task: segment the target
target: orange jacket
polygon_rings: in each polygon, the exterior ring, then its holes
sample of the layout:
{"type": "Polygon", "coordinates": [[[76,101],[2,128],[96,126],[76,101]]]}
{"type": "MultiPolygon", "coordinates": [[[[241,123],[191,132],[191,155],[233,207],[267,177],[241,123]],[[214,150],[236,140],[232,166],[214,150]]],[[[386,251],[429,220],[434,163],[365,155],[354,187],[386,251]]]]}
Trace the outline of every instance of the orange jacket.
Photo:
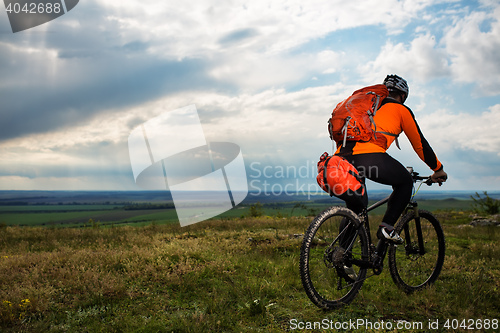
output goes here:
{"type": "Polygon", "coordinates": [[[385,152],[396,138],[396,136],[404,132],[408,138],[413,148],[420,158],[423,161],[434,171],[441,169],[442,165],[420,130],[412,111],[407,107],[390,98],[386,98],[374,117],[377,132],[376,134],[377,139],[374,138],[368,142],[347,142],[346,146],[342,148],[342,142],[337,143],[338,148],[336,154],[344,155],[349,154],[355,155],[357,154],[385,152]],[[383,134],[378,132],[385,132],[394,134],[394,136],[383,134]]]}

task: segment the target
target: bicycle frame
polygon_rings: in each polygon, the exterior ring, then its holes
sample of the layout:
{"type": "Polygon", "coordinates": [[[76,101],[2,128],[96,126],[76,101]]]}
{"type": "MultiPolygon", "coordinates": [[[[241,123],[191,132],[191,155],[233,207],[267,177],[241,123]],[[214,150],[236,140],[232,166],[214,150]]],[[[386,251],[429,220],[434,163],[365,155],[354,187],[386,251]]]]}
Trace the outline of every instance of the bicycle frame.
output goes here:
{"type": "MultiPolygon", "coordinates": [[[[389,196],[366,207],[361,213],[357,214],[347,207],[335,206],[326,209],[316,216],[304,234],[299,262],[301,279],[307,295],[316,306],[325,309],[336,309],[346,305],[353,301],[366,279],[381,274],[386,256],[388,257],[388,269],[395,284],[408,294],[426,287],[435,282],[442,269],[445,255],[445,242],[443,230],[437,218],[428,211],[420,210],[414,197],[427,177],[419,177],[413,170],[409,170],[414,182],[423,181],[414,188],[414,192],[394,228],[404,239],[401,245],[397,245],[383,238],[374,245],[370,230],[368,213],[390,201],[389,196]],[[426,259],[419,260],[424,254],[426,259]]],[[[430,185],[430,180],[426,183],[430,185]]]]}
{"type": "Polygon", "coordinates": [[[362,219],[366,232],[367,230],[368,239],[369,243],[373,245],[371,237],[369,223],[368,212],[369,212],[385,204],[389,201],[390,197],[390,195],[385,198],[375,203],[370,206],[365,210],[362,213],[361,219],[362,219]]]}
{"type": "MultiPolygon", "coordinates": [[[[368,214],[369,212],[387,203],[390,199],[390,195],[385,198],[367,207],[361,214],[362,225],[364,225],[367,234],[369,245],[369,260],[365,261],[365,260],[355,262],[355,264],[359,266],[373,269],[374,273],[378,275],[382,272],[383,264],[389,244],[383,240],[379,240],[376,246],[372,243],[368,214]]],[[[415,215],[417,240],[418,244],[418,253],[413,249],[409,230],[407,226],[403,229],[406,241],[405,247],[407,254],[413,254],[417,253],[421,255],[425,254],[425,250],[419,214],[418,211],[418,204],[415,200],[410,200],[401,217],[407,214],[412,209],[415,215]]],[[[414,182],[421,180],[428,180],[430,177],[419,177],[417,172],[412,172],[412,177],[414,182]]]]}

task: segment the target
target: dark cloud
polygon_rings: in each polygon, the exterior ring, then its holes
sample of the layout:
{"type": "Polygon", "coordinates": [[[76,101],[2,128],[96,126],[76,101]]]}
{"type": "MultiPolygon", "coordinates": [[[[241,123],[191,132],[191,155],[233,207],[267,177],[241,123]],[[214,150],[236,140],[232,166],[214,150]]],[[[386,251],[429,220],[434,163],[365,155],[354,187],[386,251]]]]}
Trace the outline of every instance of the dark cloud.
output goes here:
{"type": "Polygon", "coordinates": [[[207,76],[207,63],[194,59],[187,59],[180,61],[167,61],[145,56],[129,59],[113,54],[97,61],[93,59],[74,59],[64,73],[59,73],[55,78],[46,73],[37,76],[34,70],[20,70],[18,74],[12,73],[11,80],[22,84],[5,85],[0,88],[0,98],[2,102],[2,111],[0,117],[0,140],[22,136],[31,133],[40,133],[83,122],[100,112],[108,110],[117,110],[126,106],[133,106],[163,96],[182,91],[199,89],[217,84],[207,76]]]}
{"type": "MultiPolygon", "coordinates": [[[[0,49],[0,74],[2,81],[0,88],[1,109],[0,114],[0,141],[23,136],[33,133],[42,133],[84,123],[101,112],[113,112],[125,107],[132,107],[165,96],[184,91],[209,90],[223,87],[207,74],[211,67],[209,61],[200,59],[186,58],[179,60],[149,53],[150,42],[138,39],[128,42],[123,37],[121,28],[117,20],[110,20],[105,8],[80,5],[69,14],[51,22],[46,28],[51,30],[32,29],[16,34],[0,33],[0,43],[5,44],[0,49]]],[[[0,28],[7,26],[4,21],[0,28]]],[[[164,43],[168,49],[168,40],[164,43]]]]}
{"type": "Polygon", "coordinates": [[[149,43],[145,42],[138,41],[134,41],[126,44],[121,48],[125,51],[127,51],[133,53],[138,52],[142,52],[146,51],[149,47],[149,43]]]}
{"type": "Polygon", "coordinates": [[[229,46],[250,38],[259,35],[258,31],[255,29],[251,28],[248,28],[244,29],[239,29],[227,34],[218,40],[219,44],[225,46],[229,46]]]}

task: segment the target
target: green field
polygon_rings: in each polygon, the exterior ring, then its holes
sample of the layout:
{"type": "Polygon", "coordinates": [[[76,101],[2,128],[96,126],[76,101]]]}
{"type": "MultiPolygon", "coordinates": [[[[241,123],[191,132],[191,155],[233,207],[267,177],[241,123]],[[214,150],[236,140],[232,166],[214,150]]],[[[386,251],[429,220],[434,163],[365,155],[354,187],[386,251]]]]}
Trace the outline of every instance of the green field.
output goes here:
{"type": "MultiPolygon", "coordinates": [[[[102,225],[138,224],[145,225],[153,223],[162,224],[177,223],[177,216],[174,208],[160,210],[161,206],[156,207],[152,204],[153,208],[128,210],[126,204],[100,204],[48,204],[4,205],[0,206],[0,224],[4,225],[76,227],[89,226],[93,223],[98,223],[102,225]]],[[[215,219],[234,218],[252,216],[251,207],[258,209],[257,216],[285,217],[298,216],[314,216],[332,204],[327,200],[303,202],[280,202],[262,203],[258,202],[240,205],[216,217],[215,219]]],[[[471,208],[472,200],[442,199],[444,200],[419,200],[420,208],[432,211],[441,210],[467,210],[471,208]]],[[[373,211],[373,214],[382,214],[385,208],[380,207],[373,211]]]]}
{"type": "Polygon", "coordinates": [[[0,206],[0,223],[7,225],[34,226],[83,226],[89,223],[90,220],[104,224],[117,224],[143,222],[148,222],[150,223],[159,221],[166,222],[172,222],[178,220],[174,209],[140,209],[128,210],[124,209],[124,205],[104,205],[100,204],[74,205],[43,205],[7,206],[0,206]]]}
{"type": "MultiPolygon", "coordinates": [[[[298,260],[302,235],[311,219],[307,217],[265,217],[208,220],[182,229],[176,223],[138,227],[57,228],[4,226],[0,230],[0,332],[288,332],[300,325],[317,322],[343,323],[363,319],[375,324],[407,322],[415,326],[407,331],[429,332],[417,326],[438,322],[440,329],[431,332],[455,332],[444,327],[447,319],[472,320],[474,324],[489,322],[490,327],[500,319],[500,227],[470,227],[470,212],[447,210],[437,214],[443,222],[447,243],[446,259],[442,273],[433,287],[409,296],[396,289],[386,268],[382,275],[369,278],[353,303],[340,311],[323,312],[311,303],[302,289],[298,269],[298,260]]],[[[499,331],[492,329],[466,330],[459,327],[458,332],[499,331]]],[[[378,332],[382,330],[362,328],[348,332],[378,332]]]]}
{"type": "MultiPolygon", "coordinates": [[[[75,204],[72,200],[56,203],[25,202],[13,204],[2,202],[0,208],[0,332],[286,332],[317,323],[345,323],[364,319],[379,326],[383,323],[413,323],[413,328],[405,330],[382,330],[388,332],[412,331],[421,332],[494,332],[493,326],[500,318],[500,227],[470,227],[472,201],[463,198],[419,200],[420,207],[435,212],[443,225],[447,243],[445,264],[437,283],[430,288],[409,296],[396,288],[387,269],[380,275],[368,278],[353,303],[340,311],[325,312],[315,307],[303,292],[298,269],[298,261],[302,236],[313,216],[330,205],[330,199],[321,197],[316,200],[279,201],[249,201],[215,218],[181,228],[171,203],[163,201],[107,202],[87,200],[86,204],[75,204]],[[453,325],[462,323],[475,325],[473,330],[453,325]],[[431,323],[439,323],[439,329],[427,329],[431,323]],[[488,322],[491,329],[476,326],[488,322]]],[[[373,212],[370,220],[375,224],[381,221],[382,207],[373,212]]],[[[347,332],[381,332],[381,329],[362,328],[341,330],[347,332]]],[[[325,330],[312,329],[307,331],[320,332],[325,330]]]]}

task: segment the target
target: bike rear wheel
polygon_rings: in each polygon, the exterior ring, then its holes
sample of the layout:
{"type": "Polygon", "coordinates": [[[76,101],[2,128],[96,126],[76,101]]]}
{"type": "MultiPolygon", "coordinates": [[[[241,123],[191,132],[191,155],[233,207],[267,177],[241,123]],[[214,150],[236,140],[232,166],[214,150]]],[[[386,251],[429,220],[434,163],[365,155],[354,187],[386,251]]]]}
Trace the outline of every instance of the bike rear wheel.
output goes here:
{"type": "Polygon", "coordinates": [[[335,206],[327,209],[321,213],[314,219],[305,233],[301,249],[300,260],[300,272],[302,283],[307,295],[314,304],[323,309],[335,309],[350,303],[354,299],[361,287],[366,276],[366,268],[357,267],[362,260],[368,261],[369,248],[368,239],[365,229],[355,214],[347,208],[335,206]],[[352,267],[351,276],[346,272],[346,267],[352,267]],[[355,274],[354,280],[352,274],[353,270],[355,274]]]}
{"type": "Polygon", "coordinates": [[[405,241],[402,245],[389,247],[389,263],[390,271],[393,281],[403,290],[408,293],[424,288],[435,282],[441,271],[444,262],[445,252],[445,240],[443,231],[439,222],[434,215],[427,211],[419,210],[417,217],[413,211],[403,216],[395,229],[405,241]]]}

